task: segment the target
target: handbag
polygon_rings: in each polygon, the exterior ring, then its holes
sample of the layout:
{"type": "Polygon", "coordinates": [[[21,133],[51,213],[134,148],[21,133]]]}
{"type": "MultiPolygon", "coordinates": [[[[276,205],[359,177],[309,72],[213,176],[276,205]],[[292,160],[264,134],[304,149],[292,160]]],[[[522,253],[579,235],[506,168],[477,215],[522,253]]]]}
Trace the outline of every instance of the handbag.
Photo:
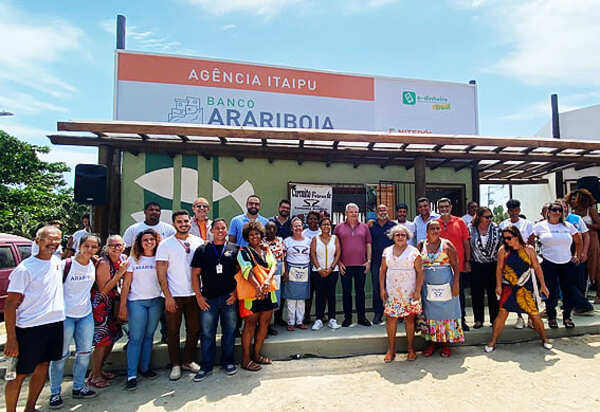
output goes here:
{"type": "MultiPolygon", "coordinates": [[[[255,299],[257,296],[257,290],[253,283],[246,279],[243,275],[241,269],[235,274],[236,286],[236,291],[238,299],[255,299]]],[[[252,273],[257,281],[262,284],[268,277],[270,270],[258,264],[251,250],[247,250],[253,262],[252,273]]],[[[269,288],[269,292],[275,291],[277,287],[274,277],[271,277],[269,288]]],[[[271,250],[267,250],[266,254],[271,254],[271,250]]]]}
{"type": "Polygon", "coordinates": [[[441,302],[448,301],[452,299],[452,292],[451,287],[449,283],[439,285],[435,285],[427,284],[427,301],[437,301],[441,302]]]}

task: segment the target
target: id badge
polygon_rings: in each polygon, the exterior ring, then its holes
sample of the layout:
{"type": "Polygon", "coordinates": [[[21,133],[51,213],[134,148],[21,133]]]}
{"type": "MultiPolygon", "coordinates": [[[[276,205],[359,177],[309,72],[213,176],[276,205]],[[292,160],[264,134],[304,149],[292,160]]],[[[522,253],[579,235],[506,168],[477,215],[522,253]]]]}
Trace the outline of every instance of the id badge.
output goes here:
{"type": "Polygon", "coordinates": [[[223,272],[223,268],[222,263],[221,265],[220,263],[216,265],[216,273],[218,274],[222,274],[223,272]]]}

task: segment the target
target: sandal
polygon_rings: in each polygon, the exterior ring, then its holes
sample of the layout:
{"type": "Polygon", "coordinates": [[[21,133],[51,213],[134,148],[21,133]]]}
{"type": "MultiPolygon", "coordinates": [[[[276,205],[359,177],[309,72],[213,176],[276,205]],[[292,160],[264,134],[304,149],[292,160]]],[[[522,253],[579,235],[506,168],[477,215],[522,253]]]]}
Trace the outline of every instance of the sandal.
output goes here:
{"type": "Polygon", "coordinates": [[[451,353],[451,349],[448,345],[444,345],[440,353],[440,356],[445,357],[450,357],[452,352],[451,353]]]}
{"type": "Polygon", "coordinates": [[[102,377],[106,380],[114,380],[116,377],[115,373],[107,372],[102,371],[101,373],[102,377]]]}
{"type": "Polygon", "coordinates": [[[552,319],[548,320],[548,326],[553,329],[557,329],[558,328],[558,324],[556,319],[552,319]]]}
{"type": "Polygon", "coordinates": [[[297,324],[296,327],[300,329],[304,330],[308,328],[304,323],[299,323],[301,324],[297,324]]]}
{"type": "Polygon", "coordinates": [[[417,356],[413,349],[409,349],[408,351],[407,360],[410,361],[415,361],[417,358],[417,356]]]}
{"type": "Polygon", "coordinates": [[[262,355],[257,356],[259,357],[255,357],[253,361],[258,364],[263,365],[268,365],[272,364],[272,362],[269,358],[262,355]]]}
{"type": "Polygon", "coordinates": [[[296,328],[292,325],[288,325],[287,328],[288,331],[294,331],[295,329],[296,328]]]}
{"type": "Polygon", "coordinates": [[[423,349],[422,355],[425,357],[431,357],[437,348],[437,346],[433,343],[432,342],[424,351],[423,349]]]}
{"type": "Polygon", "coordinates": [[[384,363],[390,363],[394,361],[396,355],[394,354],[393,353],[390,357],[388,353],[387,352],[384,358],[384,363]]]}
{"type": "Polygon", "coordinates": [[[262,367],[258,364],[251,360],[245,366],[243,365],[241,366],[243,370],[244,369],[252,372],[256,372],[262,369],[262,367]]]}
{"type": "Polygon", "coordinates": [[[110,383],[103,378],[101,377],[97,377],[93,378],[89,378],[87,382],[88,386],[90,386],[101,389],[110,386],[110,383]]]}
{"type": "Polygon", "coordinates": [[[563,322],[565,328],[570,329],[575,327],[575,325],[571,319],[565,319],[563,322]]]}

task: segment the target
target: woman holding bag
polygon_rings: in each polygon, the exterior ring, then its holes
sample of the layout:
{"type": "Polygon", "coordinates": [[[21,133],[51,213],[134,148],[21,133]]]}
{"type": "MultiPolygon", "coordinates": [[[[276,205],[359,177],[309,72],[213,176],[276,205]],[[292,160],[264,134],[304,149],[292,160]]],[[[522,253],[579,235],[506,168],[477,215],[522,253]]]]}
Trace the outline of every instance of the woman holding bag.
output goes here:
{"type": "Polygon", "coordinates": [[[460,326],[461,311],[459,299],[459,268],[456,250],[450,241],[440,238],[441,227],[439,220],[432,220],[427,223],[426,230],[427,238],[417,246],[420,251],[424,269],[424,286],[422,290],[422,303],[426,321],[426,329],[422,336],[431,343],[423,352],[423,357],[430,357],[437,348],[438,343],[442,343],[441,357],[447,357],[451,355],[450,343],[463,342],[464,338],[463,330],[460,326]]]}
{"type": "Polygon", "coordinates": [[[494,322],[492,336],[489,344],[484,347],[485,351],[489,353],[495,350],[497,340],[504,327],[509,312],[527,313],[532,321],[534,328],[541,337],[544,348],[550,350],[552,346],[545,337],[544,326],[539,315],[539,296],[540,292],[548,297],[549,292],[545,284],[544,275],[533,247],[525,244],[520,232],[516,226],[511,225],[502,230],[503,244],[498,253],[498,261],[496,269],[496,293],[500,298],[500,310],[494,322]],[[538,281],[541,286],[537,287],[538,281]]]}
{"type": "Polygon", "coordinates": [[[241,276],[237,276],[237,293],[240,300],[239,305],[240,317],[244,319],[244,327],[242,333],[242,368],[251,371],[257,371],[262,369],[261,365],[271,364],[271,360],[260,353],[266,336],[273,310],[277,306],[276,289],[273,277],[277,269],[277,262],[269,248],[263,244],[262,240],[265,235],[265,230],[262,224],[256,221],[252,221],[245,224],[242,230],[242,237],[248,242],[248,246],[241,248],[237,258],[240,266],[241,276]],[[254,336],[253,357],[250,356],[250,346],[254,336]]]}

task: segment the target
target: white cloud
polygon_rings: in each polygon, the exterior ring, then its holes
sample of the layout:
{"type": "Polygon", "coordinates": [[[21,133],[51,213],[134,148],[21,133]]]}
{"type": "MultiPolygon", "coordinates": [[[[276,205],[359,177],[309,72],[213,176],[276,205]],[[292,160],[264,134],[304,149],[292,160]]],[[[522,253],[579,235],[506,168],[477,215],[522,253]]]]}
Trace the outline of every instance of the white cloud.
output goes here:
{"type": "MultiPolygon", "coordinates": [[[[197,6],[210,13],[217,15],[222,15],[235,12],[243,12],[268,18],[278,14],[287,7],[299,4],[306,0],[231,0],[225,1],[203,0],[187,0],[190,5],[197,6]]],[[[373,2],[378,0],[369,0],[373,2]]]]}
{"type": "Polygon", "coordinates": [[[55,133],[55,131],[46,130],[41,128],[31,126],[13,121],[12,118],[4,117],[0,121],[0,129],[17,138],[28,142],[32,144],[41,145],[50,145],[50,141],[45,137],[49,134],[55,133]]]}
{"type": "Polygon", "coordinates": [[[61,106],[41,101],[31,95],[24,93],[16,93],[10,96],[0,96],[0,108],[21,114],[33,114],[50,111],[55,112],[68,113],[68,109],[61,106]]]}
{"type": "Polygon", "coordinates": [[[507,51],[497,62],[488,67],[487,71],[517,78],[529,84],[538,85],[554,83],[596,85],[600,85],[600,53],[596,52],[600,49],[600,2],[584,0],[503,0],[453,0],[456,6],[476,9],[485,16],[500,34],[507,51]]]}
{"type": "Polygon", "coordinates": [[[220,28],[224,31],[232,30],[237,28],[238,27],[234,24],[228,24],[223,26],[220,28]]]}
{"type": "MultiPolygon", "coordinates": [[[[540,119],[541,120],[547,120],[551,118],[551,109],[550,98],[548,98],[527,106],[516,112],[502,116],[502,119],[511,121],[532,120],[540,119]]],[[[559,97],[559,111],[562,113],[582,108],[588,106],[600,98],[600,93],[591,92],[589,93],[582,93],[562,96],[561,94],[559,97]]]]}
{"type": "Polygon", "coordinates": [[[51,64],[65,58],[66,53],[77,51],[86,55],[82,47],[83,32],[75,26],[61,19],[49,17],[39,18],[32,16],[26,16],[16,9],[6,4],[0,4],[0,55],[3,56],[0,80],[17,83],[48,94],[54,97],[58,97],[78,92],[74,86],[54,75],[45,68],[51,64]]]}

